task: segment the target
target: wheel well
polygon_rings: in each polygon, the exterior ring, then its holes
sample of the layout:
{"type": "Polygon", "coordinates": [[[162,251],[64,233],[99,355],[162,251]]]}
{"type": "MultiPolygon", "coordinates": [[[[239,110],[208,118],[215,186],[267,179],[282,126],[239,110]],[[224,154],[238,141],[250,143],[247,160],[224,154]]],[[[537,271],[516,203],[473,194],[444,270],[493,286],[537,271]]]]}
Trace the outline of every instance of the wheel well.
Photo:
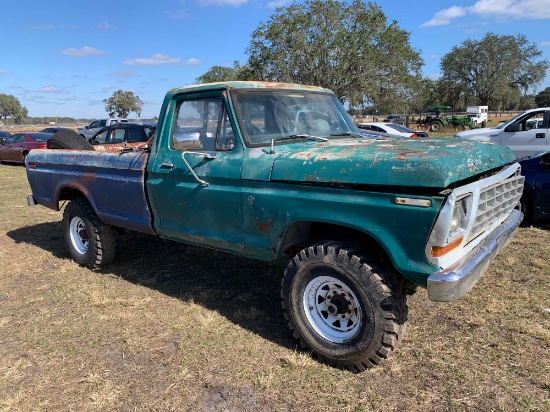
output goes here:
{"type": "Polygon", "coordinates": [[[68,187],[64,187],[60,192],[58,196],[58,210],[59,208],[59,201],[68,200],[72,201],[73,200],[84,197],[86,196],[79,190],[74,188],[68,187]]]}
{"type": "Polygon", "coordinates": [[[292,256],[305,247],[319,242],[325,240],[343,241],[357,244],[360,247],[387,258],[387,254],[380,244],[373,238],[365,233],[349,227],[319,222],[298,222],[288,227],[280,244],[279,252],[292,256]]]}

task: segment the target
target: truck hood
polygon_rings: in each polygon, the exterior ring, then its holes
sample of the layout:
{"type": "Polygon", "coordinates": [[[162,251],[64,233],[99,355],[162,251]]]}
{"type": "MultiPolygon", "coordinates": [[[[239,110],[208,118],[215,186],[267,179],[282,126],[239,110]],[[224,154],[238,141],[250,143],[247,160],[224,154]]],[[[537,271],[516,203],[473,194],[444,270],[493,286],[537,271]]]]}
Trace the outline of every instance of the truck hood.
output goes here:
{"type": "Polygon", "coordinates": [[[332,183],[387,185],[444,188],[455,182],[515,161],[515,155],[506,147],[489,143],[450,138],[446,139],[361,139],[332,140],[325,142],[311,142],[275,147],[275,153],[267,156],[274,156],[271,177],[271,181],[286,181],[332,183]]]}

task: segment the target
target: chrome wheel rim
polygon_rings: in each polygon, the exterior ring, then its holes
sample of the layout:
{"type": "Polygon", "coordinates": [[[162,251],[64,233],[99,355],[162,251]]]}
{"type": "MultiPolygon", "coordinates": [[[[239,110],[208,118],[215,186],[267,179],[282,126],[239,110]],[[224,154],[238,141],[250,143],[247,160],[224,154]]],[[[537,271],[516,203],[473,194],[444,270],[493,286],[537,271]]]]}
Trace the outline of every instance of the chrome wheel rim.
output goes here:
{"type": "Polygon", "coordinates": [[[70,234],[71,242],[76,251],[81,254],[85,254],[87,252],[89,245],[89,238],[87,228],[84,221],[78,217],[73,217],[70,223],[70,234]]]}
{"type": "Polygon", "coordinates": [[[303,303],[307,319],[314,331],[327,340],[334,343],[343,343],[353,338],[358,332],[361,322],[362,311],[359,301],[354,293],[345,283],[338,279],[330,276],[319,276],[310,281],[304,288],[303,303]]]}

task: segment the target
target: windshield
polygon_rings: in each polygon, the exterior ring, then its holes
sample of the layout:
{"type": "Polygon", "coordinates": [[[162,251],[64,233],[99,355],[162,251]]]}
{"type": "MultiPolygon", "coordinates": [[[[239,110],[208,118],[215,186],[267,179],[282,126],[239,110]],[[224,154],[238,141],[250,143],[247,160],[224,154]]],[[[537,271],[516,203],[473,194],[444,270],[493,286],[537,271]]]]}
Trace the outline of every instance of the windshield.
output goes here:
{"type": "Polygon", "coordinates": [[[501,129],[505,127],[509,124],[513,123],[513,122],[524,114],[525,113],[520,113],[509,120],[505,122],[498,124],[500,125],[495,126],[496,129],[501,129]]]}
{"type": "Polygon", "coordinates": [[[275,142],[296,139],[340,138],[349,134],[358,134],[359,132],[356,126],[336,97],[331,94],[297,90],[260,90],[235,91],[235,96],[238,108],[237,112],[248,146],[268,146],[273,139],[275,142]]]}
{"type": "Polygon", "coordinates": [[[386,124],[387,127],[392,128],[400,132],[407,133],[413,133],[414,131],[404,126],[398,124],[390,123],[391,124],[386,124]]]}

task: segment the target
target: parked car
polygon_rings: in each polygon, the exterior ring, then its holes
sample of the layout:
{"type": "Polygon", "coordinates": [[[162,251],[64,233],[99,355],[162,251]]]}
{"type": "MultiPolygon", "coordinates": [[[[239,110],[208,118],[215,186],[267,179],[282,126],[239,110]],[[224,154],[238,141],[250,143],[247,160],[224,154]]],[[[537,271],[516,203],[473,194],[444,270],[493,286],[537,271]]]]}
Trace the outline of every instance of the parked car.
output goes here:
{"type": "Polygon", "coordinates": [[[92,122],[88,125],[82,128],[78,129],[77,133],[83,137],[87,139],[91,138],[94,134],[98,132],[101,128],[112,125],[122,122],[128,122],[128,119],[114,118],[110,118],[108,119],[102,119],[96,120],[92,122]]]}
{"type": "Polygon", "coordinates": [[[11,136],[11,133],[10,133],[6,131],[0,131],[0,143],[2,143],[7,138],[11,136]]]}
{"type": "Polygon", "coordinates": [[[379,132],[393,135],[412,138],[423,137],[428,137],[428,134],[425,132],[415,131],[399,124],[383,122],[368,122],[364,123],[358,123],[357,125],[360,130],[379,132]]]}
{"type": "Polygon", "coordinates": [[[404,125],[406,120],[405,117],[404,117],[400,115],[389,115],[382,121],[385,122],[394,123],[404,125]]]}
{"type": "Polygon", "coordinates": [[[456,133],[455,137],[479,141],[496,143],[507,146],[512,150],[518,159],[526,156],[530,156],[541,151],[550,150],[550,107],[528,110],[495,127],[469,130],[456,133]]]}
{"type": "Polygon", "coordinates": [[[52,133],[32,132],[27,132],[23,133],[18,133],[6,138],[0,145],[0,162],[24,163],[26,155],[33,149],[43,149],[47,148],[47,140],[53,135],[52,133]]]}
{"type": "Polygon", "coordinates": [[[520,209],[524,214],[523,224],[529,224],[542,220],[550,220],[550,151],[540,152],[532,156],[526,157],[519,160],[522,168],[522,173],[525,177],[525,181],[524,190],[520,202],[520,209]]]}
{"type": "Polygon", "coordinates": [[[52,134],[57,132],[61,130],[72,130],[68,128],[58,127],[48,127],[41,130],[41,132],[46,133],[52,133],[52,134]]]}
{"type": "Polygon", "coordinates": [[[143,146],[152,138],[156,129],[156,122],[131,123],[117,123],[103,128],[93,135],[89,140],[96,150],[101,151],[109,151],[114,152],[118,151],[122,148],[127,148],[143,146]]]}

